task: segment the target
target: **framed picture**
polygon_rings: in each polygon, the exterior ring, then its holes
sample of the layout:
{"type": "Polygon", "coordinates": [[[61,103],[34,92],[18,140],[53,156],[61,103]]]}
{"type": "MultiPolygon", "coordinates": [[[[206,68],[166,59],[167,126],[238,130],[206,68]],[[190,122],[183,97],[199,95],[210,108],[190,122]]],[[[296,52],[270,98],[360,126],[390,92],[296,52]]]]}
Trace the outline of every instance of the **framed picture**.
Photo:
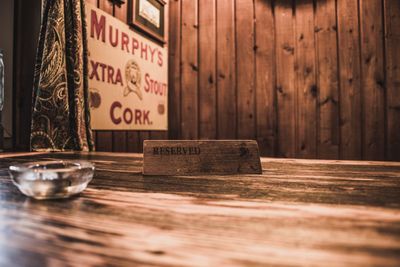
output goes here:
{"type": "Polygon", "coordinates": [[[128,5],[128,23],[133,27],[146,35],[157,42],[163,45],[165,42],[164,36],[165,26],[164,8],[166,3],[162,0],[129,0],[128,5]]]}

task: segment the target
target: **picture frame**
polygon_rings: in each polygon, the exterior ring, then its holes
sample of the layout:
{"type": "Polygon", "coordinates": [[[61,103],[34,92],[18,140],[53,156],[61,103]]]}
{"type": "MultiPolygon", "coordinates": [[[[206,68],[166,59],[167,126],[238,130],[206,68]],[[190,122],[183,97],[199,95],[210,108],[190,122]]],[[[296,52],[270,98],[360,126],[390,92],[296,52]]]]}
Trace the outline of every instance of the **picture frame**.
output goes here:
{"type": "Polygon", "coordinates": [[[162,0],[128,0],[128,24],[132,27],[156,42],[162,45],[166,44],[165,37],[165,7],[166,3],[162,0]]]}

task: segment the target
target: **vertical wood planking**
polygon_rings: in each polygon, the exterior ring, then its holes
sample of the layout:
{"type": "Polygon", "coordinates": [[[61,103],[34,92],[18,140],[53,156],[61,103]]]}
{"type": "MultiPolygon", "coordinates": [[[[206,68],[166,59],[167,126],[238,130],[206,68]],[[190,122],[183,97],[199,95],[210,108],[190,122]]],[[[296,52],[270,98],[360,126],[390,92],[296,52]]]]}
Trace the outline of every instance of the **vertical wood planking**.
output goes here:
{"type": "Polygon", "coordinates": [[[104,151],[109,152],[113,150],[112,143],[112,132],[110,131],[96,131],[96,151],[104,151]]]}
{"type": "Polygon", "coordinates": [[[255,116],[255,75],[254,70],[255,66],[254,41],[254,10],[253,1],[243,0],[238,0],[236,3],[236,41],[237,71],[237,134],[240,139],[254,139],[256,131],[255,116]]]}
{"type": "Polygon", "coordinates": [[[361,58],[361,68],[362,78],[361,82],[363,107],[363,158],[369,160],[385,160],[385,109],[384,74],[383,34],[382,0],[360,0],[361,58]]]}
{"type": "Polygon", "coordinates": [[[133,152],[138,153],[140,150],[140,144],[139,131],[128,131],[127,134],[127,152],[133,152]]]}
{"type": "Polygon", "coordinates": [[[168,118],[169,138],[174,139],[180,139],[181,119],[181,88],[180,84],[181,78],[181,67],[180,63],[181,51],[181,0],[177,0],[175,1],[169,1],[169,30],[168,53],[168,82],[169,86],[168,103],[168,118]]]}
{"type": "Polygon", "coordinates": [[[108,0],[98,0],[98,7],[109,14],[114,16],[114,11],[112,2],[108,0]]]}
{"type": "Polygon", "coordinates": [[[318,153],[317,158],[330,159],[338,159],[339,155],[339,144],[340,140],[339,123],[339,86],[338,77],[337,36],[336,7],[335,0],[317,0],[316,5],[315,23],[317,62],[317,86],[319,90],[318,109],[318,141],[317,145],[318,149],[318,153]]]}
{"type": "Polygon", "coordinates": [[[168,132],[164,131],[151,131],[150,134],[150,139],[153,140],[167,140],[168,138],[168,132]]]}
{"type": "Polygon", "coordinates": [[[119,5],[121,6],[115,5],[114,12],[114,16],[120,20],[126,23],[127,23],[127,3],[123,4],[119,5]]]}
{"type": "Polygon", "coordinates": [[[276,75],[277,83],[276,88],[277,92],[278,124],[278,156],[283,157],[295,157],[296,139],[296,85],[295,60],[295,41],[293,11],[293,5],[292,0],[275,1],[275,22],[276,32],[275,36],[276,48],[276,75]]]}
{"type": "MultiPolygon", "coordinates": [[[[387,157],[400,160],[400,138],[397,131],[400,127],[399,68],[399,5],[396,1],[380,0],[317,0],[295,0],[274,1],[275,10],[271,8],[271,0],[238,1],[228,0],[215,0],[199,1],[179,0],[169,2],[170,19],[169,42],[169,138],[257,138],[263,155],[273,156],[275,149],[277,155],[287,157],[354,158],[383,159],[385,148],[385,111],[387,115],[386,128],[387,157]],[[383,44],[381,30],[385,21],[386,38],[383,44]],[[386,60],[387,75],[382,71],[386,60]],[[386,84],[387,90],[386,100],[384,88],[386,84]],[[296,7],[296,18],[292,15],[296,7]],[[314,15],[315,29],[312,24],[314,15]]],[[[139,145],[129,144],[136,138],[140,143],[146,138],[163,138],[163,132],[144,132],[126,133],[126,149],[140,151],[139,145]]],[[[112,132],[113,139],[104,131],[100,131],[98,143],[102,143],[101,149],[107,149],[103,142],[114,140],[114,150],[122,150],[120,132],[112,132]]],[[[108,0],[99,0],[100,8],[123,19],[126,13],[116,7],[114,11],[108,0]]]]}
{"type": "Polygon", "coordinates": [[[127,150],[126,140],[127,138],[127,132],[125,131],[113,131],[112,134],[112,151],[115,152],[126,152],[127,150]]]}
{"type": "Polygon", "coordinates": [[[385,26],[385,44],[386,66],[386,83],[387,93],[386,97],[387,107],[387,159],[392,160],[400,161],[400,1],[384,0],[385,26]]]}
{"type": "Polygon", "coordinates": [[[199,3],[199,137],[206,139],[215,139],[217,135],[216,104],[216,25],[216,0],[201,0],[199,3]]]}
{"type": "Polygon", "coordinates": [[[341,132],[340,157],[343,159],[358,159],[362,157],[362,142],[361,105],[361,82],[359,37],[358,0],[337,0],[338,26],[338,35],[340,82],[340,128],[341,132]]]}
{"type": "Polygon", "coordinates": [[[150,138],[150,131],[140,131],[139,134],[139,151],[134,151],[136,152],[143,153],[143,144],[144,140],[149,140],[150,138]]]}
{"type": "Polygon", "coordinates": [[[302,158],[315,158],[317,154],[317,105],[318,89],[316,85],[315,66],[315,49],[314,26],[314,12],[313,1],[305,0],[296,0],[296,58],[297,66],[296,70],[297,88],[297,116],[297,129],[296,156],[302,158]]]}
{"type": "Polygon", "coordinates": [[[218,131],[218,138],[223,139],[232,139],[236,138],[237,116],[236,109],[236,76],[235,31],[235,3],[231,0],[217,0],[217,19],[216,23],[217,37],[216,43],[217,47],[217,98],[218,106],[217,111],[218,131]]]}
{"type": "Polygon", "coordinates": [[[198,59],[198,0],[182,0],[182,9],[181,14],[182,18],[181,55],[181,116],[181,137],[184,139],[198,139],[198,59]]]}
{"type": "Polygon", "coordinates": [[[276,152],[276,110],[275,73],[275,46],[274,37],[275,33],[274,26],[274,17],[273,13],[272,0],[255,0],[255,16],[256,20],[255,33],[255,45],[256,83],[255,85],[257,94],[256,97],[256,105],[257,111],[256,115],[257,123],[257,139],[262,157],[263,156],[274,156],[276,152]]]}

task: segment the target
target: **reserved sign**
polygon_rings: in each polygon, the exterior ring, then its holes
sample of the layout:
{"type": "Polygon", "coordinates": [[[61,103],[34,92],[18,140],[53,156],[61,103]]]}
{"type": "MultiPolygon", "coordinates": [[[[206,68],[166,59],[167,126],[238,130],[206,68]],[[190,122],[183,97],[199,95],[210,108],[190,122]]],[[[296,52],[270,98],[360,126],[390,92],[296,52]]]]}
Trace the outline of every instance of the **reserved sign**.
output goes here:
{"type": "Polygon", "coordinates": [[[153,155],[200,155],[201,152],[200,147],[193,146],[193,147],[178,146],[176,147],[172,146],[168,147],[169,146],[164,147],[160,146],[161,147],[153,147],[153,155]]]}
{"type": "Polygon", "coordinates": [[[261,174],[262,170],[257,142],[250,140],[208,140],[186,141],[164,141],[144,140],[144,154],[143,175],[179,175],[224,174],[261,174]]]}

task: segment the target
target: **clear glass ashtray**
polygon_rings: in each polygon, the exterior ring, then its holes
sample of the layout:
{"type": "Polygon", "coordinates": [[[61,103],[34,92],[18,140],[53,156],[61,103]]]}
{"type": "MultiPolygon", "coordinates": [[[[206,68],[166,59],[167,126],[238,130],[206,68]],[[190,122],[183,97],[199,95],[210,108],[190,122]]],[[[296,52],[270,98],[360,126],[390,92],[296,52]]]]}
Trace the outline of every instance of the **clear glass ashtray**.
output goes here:
{"type": "Polygon", "coordinates": [[[95,168],[92,163],[85,161],[68,161],[63,160],[59,161],[52,161],[34,162],[10,166],[9,171],[13,182],[23,194],[38,199],[45,199],[66,198],[81,192],[87,187],[88,183],[92,180],[95,168]]]}

